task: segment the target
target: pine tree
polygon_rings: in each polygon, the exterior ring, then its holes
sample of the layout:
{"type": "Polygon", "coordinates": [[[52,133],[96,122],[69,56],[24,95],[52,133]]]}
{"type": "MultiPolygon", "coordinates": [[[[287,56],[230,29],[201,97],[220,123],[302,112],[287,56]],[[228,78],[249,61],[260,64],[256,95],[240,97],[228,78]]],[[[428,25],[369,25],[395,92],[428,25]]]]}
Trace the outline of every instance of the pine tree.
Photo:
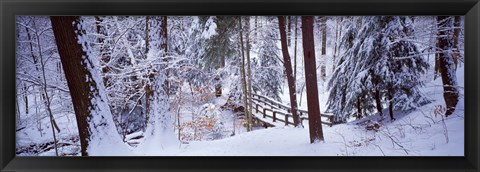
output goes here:
{"type": "Polygon", "coordinates": [[[260,28],[259,32],[260,40],[257,44],[258,60],[253,60],[252,68],[253,76],[253,85],[252,83],[253,90],[257,91],[266,96],[274,99],[280,102],[280,95],[282,91],[281,85],[282,86],[284,82],[282,70],[283,70],[282,63],[280,60],[279,49],[277,46],[277,42],[279,38],[278,29],[277,27],[270,27],[273,23],[269,22],[268,24],[260,28]]]}
{"type": "Polygon", "coordinates": [[[346,50],[343,57],[341,57],[329,83],[331,90],[328,102],[328,111],[335,112],[335,122],[345,122],[348,117],[353,115],[359,118],[365,115],[371,114],[377,105],[376,111],[381,112],[382,107],[380,101],[385,98],[389,106],[390,116],[392,120],[394,119],[393,110],[399,110],[403,111],[413,109],[429,101],[419,92],[419,87],[423,86],[423,82],[418,77],[425,73],[429,65],[419,54],[418,49],[415,44],[407,39],[413,35],[413,27],[409,18],[404,16],[400,17],[387,16],[381,17],[371,17],[353,18],[346,22],[346,32],[342,40],[342,43],[346,50]]]}

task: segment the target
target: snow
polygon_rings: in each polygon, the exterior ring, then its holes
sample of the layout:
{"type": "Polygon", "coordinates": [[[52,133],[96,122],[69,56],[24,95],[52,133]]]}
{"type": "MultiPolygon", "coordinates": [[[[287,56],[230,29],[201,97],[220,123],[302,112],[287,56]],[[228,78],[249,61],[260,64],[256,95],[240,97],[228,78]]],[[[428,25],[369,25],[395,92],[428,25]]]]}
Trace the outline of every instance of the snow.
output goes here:
{"type": "MultiPolygon", "coordinates": [[[[209,76],[195,76],[204,74],[191,73],[196,77],[190,84],[183,82],[180,89],[167,99],[161,88],[155,88],[157,95],[152,104],[151,119],[147,127],[126,135],[123,142],[114,125],[105,125],[115,123],[110,110],[108,96],[109,92],[124,94],[121,89],[104,90],[100,72],[99,56],[89,44],[95,37],[85,33],[78,41],[87,53],[84,60],[89,70],[93,72],[92,76],[87,76],[87,81],[94,81],[99,85],[98,94],[92,102],[96,107],[92,111],[92,130],[97,134],[92,139],[88,148],[89,154],[95,156],[463,156],[465,148],[464,105],[464,66],[457,68],[456,79],[460,93],[460,100],[454,113],[446,118],[441,111],[445,107],[441,77],[432,81],[431,69],[421,78],[425,85],[419,89],[431,101],[413,110],[407,111],[395,111],[396,120],[391,121],[388,116],[388,110],[384,108],[384,116],[374,114],[358,120],[350,118],[347,123],[330,126],[323,125],[325,141],[309,144],[309,130],[308,122],[303,122],[303,129],[286,126],[281,122],[276,122],[276,127],[265,128],[257,127],[248,133],[243,125],[242,112],[235,112],[230,109],[223,109],[222,106],[229,103],[228,96],[234,96],[239,81],[237,64],[227,62],[226,67],[205,75],[216,74],[222,76],[222,96],[216,97],[208,91],[209,87],[195,82],[210,82],[209,76]],[[204,125],[200,119],[208,119],[209,129],[192,127],[184,124],[204,125]]],[[[288,86],[282,72],[266,75],[267,71],[280,71],[271,64],[278,54],[278,39],[271,42],[276,45],[267,50],[257,50],[260,43],[253,43],[251,54],[253,61],[264,62],[263,68],[253,69],[252,74],[264,77],[265,82],[276,83],[278,87],[263,87],[256,93],[278,94],[278,98],[271,98],[286,105],[290,104],[288,86]],[[262,55],[273,59],[262,61],[262,55]]],[[[45,109],[34,107],[32,101],[36,96],[29,96],[29,108],[30,114],[20,113],[18,122],[27,127],[17,132],[16,144],[18,148],[51,142],[53,138],[49,118],[42,116],[38,117],[33,115],[36,110],[42,113],[45,109]]],[[[79,155],[78,131],[74,113],[69,103],[63,104],[61,95],[57,92],[53,98],[52,110],[61,109],[53,115],[61,130],[57,135],[60,144],[67,145],[59,147],[60,155],[79,155]]],[[[121,51],[138,69],[137,74],[157,63],[153,63],[163,51],[151,48],[144,61],[133,58],[144,43],[133,45],[128,44],[127,38],[122,36],[118,46],[112,50],[127,48],[121,51]]],[[[333,61],[332,42],[327,42],[327,54],[318,56],[318,64],[326,65],[327,79],[318,79],[320,111],[326,112],[329,91],[326,84],[333,73],[333,61]]],[[[193,17],[190,21],[194,27],[189,28],[188,35],[208,39],[218,35],[216,17],[209,17],[203,26],[197,17],[193,17]],[[195,30],[200,31],[199,35],[194,35],[195,30]]],[[[305,78],[303,69],[301,41],[300,35],[297,50],[297,99],[299,109],[308,109],[306,91],[303,87],[305,78]]],[[[184,61],[197,60],[196,53],[203,54],[203,45],[189,47],[186,55],[172,55],[172,65],[166,69],[178,70],[184,61]]],[[[259,35],[267,38],[276,36],[277,31],[271,21],[267,21],[272,27],[265,27],[259,35]]],[[[354,44],[363,44],[362,48],[369,52],[374,51],[372,37],[365,40],[355,40],[354,44]]],[[[19,156],[55,156],[55,150],[49,149],[40,153],[20,153],[19,156]]],[[[368,70],[361,70],[354,81],[360,84],[370,82],[361,79],[368,75],[368,70]]],[[[336,66],[340,76],[345,71],[358,70],[344,64],[336,66]]],[[[385,63],[378,63],[374,65],[382,73],[389,74],[385,63]]],[[[124,32],[122,21],[115,18],[117,30],[124,32]]],[[[150,82],[164,83],[166,76],[159,76],[150,82]]],[[[397,82],[409,80],[417,74],[403,76],[397,82]]],[[[22,99],[19,103],[19,109],[25,109],[25,104],[22,99]]],[[[126,83],[117,82],[124,87],[132,87],[126,83]]],[[[369,26],[360,32],[365,33],[373,26],[369,26]]],[[[320,52],[320,44],[316,44],[316,51],[320,52]]],[[[428,64],[435,63],[432,55],[428,64]]],[[[289,52],[293,53],[293,40],[289,52]]],[[[370,64],[359,63],[359,67],[370,64]]],[[[123,75],[127,69],[117,74],[123,75]]],[[[395,28],[403,25],[390,25],[395,28]]],[[[262,115],[254,113],[259,119],[262,115]]],[[[173,33],[170,37],[179,37],[173,33]]],[[[142,38],[137,34],[136,40],[142,38]]],[[[176,79],[170,75],[170,80],[176,79]]],[[[409,100],[403,104],[410,104],[409,100]]],[[[193,39],[188,43],[197,41],[193,39]]],[[[350,27],[355,27],[353,22],[350,27]]]]}
{"type": "Polygon", "coordinates": [[[202,33],[202,38],[207,39],[211,38],[213,36],[218,34],[216,30],[217,30],[217,26],[215,22],[216,18],[217,17],[212,16],[211,18],[210,16],[205,25],[206,27],[202,33]]]}
{"type": "MultiPolygon", "coordinates": [[[[435,116],[432,111],[435,105],[442,104],[442,99],[426,105],[411,113],[399,117],[394,121],[376,115],[368,117],[358,121],[353,121],[346,124],[339,124],[332,127],[323,126],[325,141],[320,143],[310,144],[309,139],[308,124],[303,128],[297,128],[286,126],[255,130],[251,132],[245,132],[224,139],[209,141],[192,141],[187,144],[179,144],[166,147],[154,145],[140,149],[135,149],[131,152],[123,153],[121,155],[144,156],[267,156],[383,156],[464,156],[464,102],[462,98],[457,107],[456,113],[445,119],[446,131],[443,124],[441,115],[435,116]],[[366,130],[364,124],[373,121],[382,123],[378,131],[366,130]]],[[[435,87],[439,79],[427,84],[427,91],[431,91],[433,97],[441,97],[440,87],[435,87]]],[[[460,67],[457,72],[459,87],[463,87],[463,78],[464,68],[460,67]]]]}
{"type": "MultiPolygon", "coordinates": [[[[87,54],[84,57],[84,63],[87,69],[91,74],[90,82],[96,83],[97,87],[91,89],[94,97],[92,98],[91,103],[94,107],[91,110],[91,116],[89,120],[93,121],[89,123],[90,133],[89,143],[86,151],[92,156],[121,155],[122,150],[128,150],[128,147],[121,140],[115,128],[113,119],[105,92],[105,87],[103,83],[103,80],[100,75],[100,65],[98,60],[92,54],[92,50],[87,35],[83,34],[79,34],[78,39],[78,43],[82,45],[82,49],[87,54]]],[[[77,26],[79,30],[84,29],[83,19],[77,26]]]]}

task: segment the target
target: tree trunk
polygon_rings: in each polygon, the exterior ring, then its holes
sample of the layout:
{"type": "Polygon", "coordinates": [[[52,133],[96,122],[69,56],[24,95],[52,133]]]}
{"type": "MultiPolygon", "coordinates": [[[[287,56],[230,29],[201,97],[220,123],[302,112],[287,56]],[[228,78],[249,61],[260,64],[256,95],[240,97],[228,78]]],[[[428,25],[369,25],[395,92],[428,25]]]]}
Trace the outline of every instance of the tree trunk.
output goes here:
{"type": "Polygon", "coordinates": [[[38,63],[38,61],[34,53],[33,46],[33,40],[32,40],[30,32],[28,27],[25,27],[27,34],[27,38],[29,42],[29,46],[31,55],[35,66],[37,72],[39,70],[38,63]]]}
{"type": "MultiPolygon", "coordinates": [[[[249,115],[247,120],[250,125],[253,125],[253,117],[252,111],[253,107],[252,98],[252,83],[251,68],[250,49],[251,48],[250,45],[250,17],[248,16],[246,16],[246,49],[247,65],[247,69],[248,75],[247,73],[248,81],[247,89],[248,99],[249,100],[248,105],[249,106],[248,110],[249,115]]],[[[250,130],[252,130],[252,127],[254,126],[250,126],[250,130]]]]}
{"type": "MultiPolygon", "coordinates": [[[[51,110],[51,105],[50,100],[47,89],[47,85],[45,69],[45,62],[43,56],[40,38],[40,36],[38,33],[35,20],[32,20],[33,27],[35,32],[36,43],[38,52],[38,56],[40,59],[41,70],[43,78],[42,77],[43,81],[42,89],[44,97],[45,105],[47,112],[49,116],[54,141],[55,155],[58,156],[57,142],[55,130],[56,128],[60,133],[60,130],[58,126],[54,120],[53,114],[51,110]]],[[[35,58],[33,54],[33,50],[32,47],[31,48],[31,53],[35,60],[35,58]]],[[[37,66],[38,61],[33,63],[37,66]]],[[[29,35],[29,40],[33,40],[30,37],[30,33],[29,35]]],[[[32,42],[30,42],[30,47],[31,45],[32,46],[32,42]]],[[[28,107],[28,102],[27,104],[27,109],[28,107]]],[[[35,69],[37,69],[38,72],[38,68],[35,69]]],[[[28,33],[28,28],[27,31],[28,33]]]]}
{"type": "Polygon", "coordinates": [[[299,117],[297,113],[297,104],[295,88],[295,82],[293,78],[293,75],[291,63],[291,59],[288,52],[287,41],[285,29],[285,17],[283,16],[278,16],[279,23],[279,27],[281,39],[281,44],[282,52],[284,60],[285,73],[286,73],[288,83],[290,96],[290,100],[291,108],[290,113],[292,113],[294,124],[294,126],[298,127],[299,125],[299,117]]]}
{"type": "Polygon", "coordinates": [[[370,75],[373,76],[372,79],[372,83],[374,87],[373,96],[375,100],[376,108],[381,117],[382,115],[383,117],[383,108],[381,102],[381,97],[380,92],[378,88],[379,81],[379,77],[377,77],[373,74],[373,70],[370,70],[370,75]]]}
{"type": "MultiPolygon", "coordinates": [[[[294,65],[293,69],[294,73],[294,79],[296,82],[297,68],[297,27],[298,29],[297,25],[297,21],[298,17],[297,16],[293,16],[295,17],[295,26],[294,24],[295,29],[294,30],[295,33],[294,42],[295,40],[294,45],[294,65]]],[[[302,94],[301,92],[300,94],[302,94]]]]}
{"type": "Polygon", "coordinates": [[[443,94],[447,109],[444,115],[448,116],[452,114],[455,110],[457,104],[459,100],[459,92],[457,88],[456,74],[454,69],[454,60],[453,58],[454,54],[450,51],[454,47],[453,43],[453,30],[454,22],[452,17],[444,16],[438,16],[437,18],[438,28],[439,30],[437,39],[438,43],[438,47],[441,51],[439,54],[439,66],[443,84],[444,92],[443,94]]]}
{"type": "Polygon", "coordinates": [[[239,18],[240,38],[241,47],[242,57],[241,68],[242,88],[243,96],[242,96],[244,103],[244,112],[246,116],[247,120],[247,131],[252,131],[251,114],[249,114],[249,113],[248,98],[246,78],[245,65],[245,50],[243,42],[243,32],[241,16],[239,18]]]}
{"type": "MultiPolygon", "coordinates": [[[[47,90],[47,85],[45,71],[45,62],[43,58],[43,51],[41,45],[40,36],[38,32],[35,32],[36,42],[38,52],[38,57],[40,57],[40,66],[42,70],[43,78],[44,83],[42,88],[43,90],[42,96],[48,112],[49,113],[50,121],[52,125],[52,132],[54,127],[59,133],[60,131],[60,130],[56,122],[53,117],[53,115],[50,108],[50,102],[47,90]]],[[[33,26],[36,30],[37,29],[36,25],[35,20],[32,20],[33,26]]],[[[54,136],[55,139],[55,132],[53,132],[54,136]]]]}
{"type": "Polygon", "coordinates": [[[338,17],[336,20],[335,35],[335,40],[333,56],[333,63],[332,61],[333,66],[332,70],[335,70],[336,66],[337,49],[338,45],[338,40],[341,35],[341,27],[339,30],[339,26],[341,22],[338,22],[339,19],[337,19],[342,17],[338,17]]]}
{"type": "Polygon", "coordinates": [[[287,42],[288,46],[291,46],[291,34],[292,36],[291,32],[291,28],[292,24],[291,23],[292,19],[291,21],[292,16],[288,16],[286,17],[287,19],[287,42]]]}
{"type": "Polygon", "coordinates": [[[326,25],[327,18],[326,16],[322,16],[320,19],[321,23],[322,39],[322,47],[321,49],[322,55],[326,55],[326,44],[327,44],[326,40],[327,36],[326,25]]]}
{"type": "MultiPolygon", "coordinates": [[[[217,84],[215,86],[215,91],[216,97],[221,97],[222,93],[222,86],[220,82],[221,80],[220,81],[220,76],[216,76],[215,81],[216,79],[217,84]]],[[[226,54],[224,51],[223,53],[220,57],[220,64],[217,65],[216,69],[223,68],[225,67],[225,59],[226,61],[225,54],[226,54]]],[[[223,18],[220,20],[225,20],[225,18],[223,18]]],[[[218,24],[220,23],[217,23],[217,26],[219,26],[218,24]]],[[[221,27],[225,27],[227,26],[223,26],[221,27]]],[[[217,20],[218,18],[219,19],[218,17],[217,15],[217,20]]],[[[227,29],[225,28],[226,29],[221,29],[223,30],[227,29]]],[[[218,20],[216,21],[219,22],[218,20]]]]}
{"type": "Polygon", "coordinates": [[[53,137],[54,141],[55,155],[58,156],[57,140],[55,130],[55,128],[60,132],[59,128],[55,121],[54,120],[53,114],[51,108],[51,104],[49,95],[47,89],[47,85],[45,69],[45,62],[42,55],[40,55],[41,65],[42,72],[43,76],[43,83],[44,81],[43,89],[45,96],[45,100],[47,111],[49,115],[50,122],[52,130],[53,137]]]}
{"type": "Polygon", "coordinates": [[[28,101],[28,89],[25,83],[24,84],[24,88],[23,86],[24,94],[25,109],[25,113],[27,114],[29,113],[29,109],[27,108],[29,108],[28,101]]]}
{"type": "Polygon", "coordinates": [[[459,49],[459,34],[461,29],[460,28],[460,16],[455,16],[454,19],[454,33],[453,38],[454,42],[453,46],[453,53],[454,67],[454,71],[456,71],[458,64],[461,59],[461,57],[459,49]]]}
{"type": "Polygon", "coordinates": [[[381,115],[379,116],[383,116],[383,108],[381,103],[381,99],[380,92],[378,89],[375,89],[374,94],[374,96],[376,104],[376,108],[378,112],[381,115]]]}
{"type": "Polygon", "coordinates": [[[356,119],[361,119],[362,115],[361,100],[360,99],[362,98],[358,97],[357,98],[357,112],[356,119]]]}
{"type": "MultiPolygon", "coordinates": [[[[167,21],[167,16],[162,16],[161,23],[161,30],[160,37],[161,35],[160,42],[160,47],[164,52],[163,56],[164,58],[163,60],[165,63],[164,69],[167,68],[168,60],[167,56],[168,48],[168,42],[167,21]]],[[[169,70],[165,70],[166,79],[164,81],[164,88],[165,92],[167,95],[169,97],[171,93],[169,79],[170,75],[170,71],[169,70]]]]}
{"type": "Polygon", "coordinates": [[[153,93],[153,91],[149,83],[147,83],[144,88],[145,94],[145,103],[146,101],[145,110],[145,126],[148,126],[150,114],[151,100],[153,93]]]}
{"type": "Polygon", "coordinates": [[[304,55],[305,59],[304,66],[305,64],[305,73],[307,93],[308,115],[309,121],[310,143],[314,143],[318,141],[324,141],[320,112],[318,92],[317,84],[316,69],[315,49],[314,45],[313,22],[313,16],[302,16],[302,31],[304,55]]]}
{"type": "Polygon", "coordinates": [[[145,21],[145,55],[147,55],[149,51],[149,20],[150,16],[146,16],[145,21]]]}
{"type": "Polygon", "coordinates": [[[258,39],[258,31],[259,33],[258,28],[258,16],[255,16],[254,21],[255,25],[254,38],[252,42],[252,43],[256,44],[256,42],[258,39]]]}
{"type": "Polygon", "coordinates": [[[79,20],[79,16],[51,16],[52,27],[60,57],[71,96],[76,117],[81,146],[81,152],[82,156],[86,156],[97,151],[103,147],[112,146],[102,142],[112,141],[109,143],[122,143],[122,142],[114,125],[110,110],[105,96],[103,83],[97,78],[100,78],[97,67],[94,62],[88,57],[89,53],[85,52],[81,46],[85,46],[86,49],[90,49],[88,43],[78,44],[78,37],[85,37],[85,31],[79,20]],[[95,143],[94,147],[90,147],[89,143],[95,143]]]}
{"type": "Polygon", "coordinates": [[[389,108],[389,112],[390,118],[392,121],[395,120],[393,112],[393,89],[390,87],[388,90],[388,96],[389,108]]]}
{"type": "Polygon", "coordinates": [[[161,43],[161,49],[165,50],[164,51],[164,56],[166,56],[168,51],[168,40],[167,42],[168,38],[167,21],[167,16],[162,16],[161,31],[161,39],[160,37],[161,43]]]}
{"type": "Polygon", "coordinates": [[[326,69],[325,65],[326,61],[326,47],[327,41],[326,43],[327,37],[326,24],[327,18],[326,16],[322,16],[320,19],[321,23],[322,37],[322,46],[321,50],[323,59],[323,64],[321,64],[321,77],[324,82],[326,79],[326,69]]]}
{"type": "MultiPolygon", "coordinates": [[[[438,78],[439,75],[440,77],[440,62],[439,53],[438,51],[440,50],[436,50],[437,52],[435,54],[435,58],[434,73],[434,80],[438,78]]],[[[438,41],[437,43],[437,48],[438,46],[438,41]]]]}

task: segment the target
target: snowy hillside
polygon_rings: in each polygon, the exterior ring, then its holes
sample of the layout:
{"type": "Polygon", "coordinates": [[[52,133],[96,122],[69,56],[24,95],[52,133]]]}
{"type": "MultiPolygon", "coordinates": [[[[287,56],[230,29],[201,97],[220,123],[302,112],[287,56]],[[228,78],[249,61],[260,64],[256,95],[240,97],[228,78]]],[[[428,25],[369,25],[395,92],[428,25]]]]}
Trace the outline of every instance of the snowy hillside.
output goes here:
{"type": "MultiPolygon", "coordinates": [[[[156,145],[145,147],[136,148],[116,154],[123,156],[266,156],[341,156],[345,155],[350,156],[464,156],[464,103],[462,97],[456,114],[447,118],[437,115],[433,111],[437,105],[442,105],[443,101],[435,101],[422,107],[410,113],[405,113],[392,122],[388,118],[376,115],[344,124],[340,124],[330,127],[324,126],[325,143],[308,144],[308,124],[303,128],[297,128],[286,126],[255,130],[251,132],[243,132],[233,137],[211,141],[193,141],[187,144],[171,145],[167,147],[156,145]],[[380,127],[369,131],[366,127],[378,123],[380,127]]],[[[442,97],[442,87],[435,87],[442,84],[438,79],[427,84],[425,91],[432,99],[442,97]]],[[[464,78],[464,68],[462,67],[457,71],[460,87],[463,88],[464,78]]],[[[53,149],[40,155],[53,155],[53,149]]],[[[111,153],[105,152],[105,156],[111,153]]]]}
{"type": "MultiPolygon", "coordinates": [[[[415,111],[403,115],[392,122],[387,117],[373,116],[357,121],[336,125],[332,127],[324,127],[325,142],[313,144],[308,144],[308,125],[304,128],[280,127],[256,130],[252,132],[240,134],[236,136],[220,140],[204,142],[193,142],[157,152],[142,153],[134,151],[133,155],[147,155],[151,156],[160,155],[205,156],[300,156],[338,156],[342,155],[355,156],[464,156],[464,104],[462,98],[459,104],[457,113],[447,118],[434,114],[435,105],[443,105],[443,101],[435,101],[422,107],[415,111]],[[365,126],[376,122],[380,124],[378,130],[367,130],[365,126]]],[[[442,82],[438,79],[427,84],[425,92],[433,98],[443,97],[442,87],[436,87],[442,82]]],[[[460,85],[463,89],[464,70],[463,66],[457,72],[460,85]]]]}

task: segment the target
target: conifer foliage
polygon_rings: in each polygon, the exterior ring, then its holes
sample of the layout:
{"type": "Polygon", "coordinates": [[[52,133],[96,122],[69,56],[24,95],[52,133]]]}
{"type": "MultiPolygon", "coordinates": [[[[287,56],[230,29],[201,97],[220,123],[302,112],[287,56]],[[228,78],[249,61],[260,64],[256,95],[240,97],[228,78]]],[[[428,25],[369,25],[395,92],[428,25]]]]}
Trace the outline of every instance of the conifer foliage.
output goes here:
{"type": "Polygon", "coordinates": [[[424,95],[418,90],[424,83],[418,76],[425,73],[429,66],[426,60],[420,55],[417,46],[411,40],[413,33],[413,25],[411,19],[405,16],[373,16],[371,17],[353,17],[348,19],[345,24],[346,32],[342,39],[342,44],[345,50],[339,61],[330,81],[328,86],[331,90],[328,102],[328,111],[335,112],[335,122],[345,122],[351,115],[358,118],[376,111],[382,113],[383,109],[382,104],[387,103],[390,119],[395,120],[393,110],[410,110],[428,102],[424,95]]]}

